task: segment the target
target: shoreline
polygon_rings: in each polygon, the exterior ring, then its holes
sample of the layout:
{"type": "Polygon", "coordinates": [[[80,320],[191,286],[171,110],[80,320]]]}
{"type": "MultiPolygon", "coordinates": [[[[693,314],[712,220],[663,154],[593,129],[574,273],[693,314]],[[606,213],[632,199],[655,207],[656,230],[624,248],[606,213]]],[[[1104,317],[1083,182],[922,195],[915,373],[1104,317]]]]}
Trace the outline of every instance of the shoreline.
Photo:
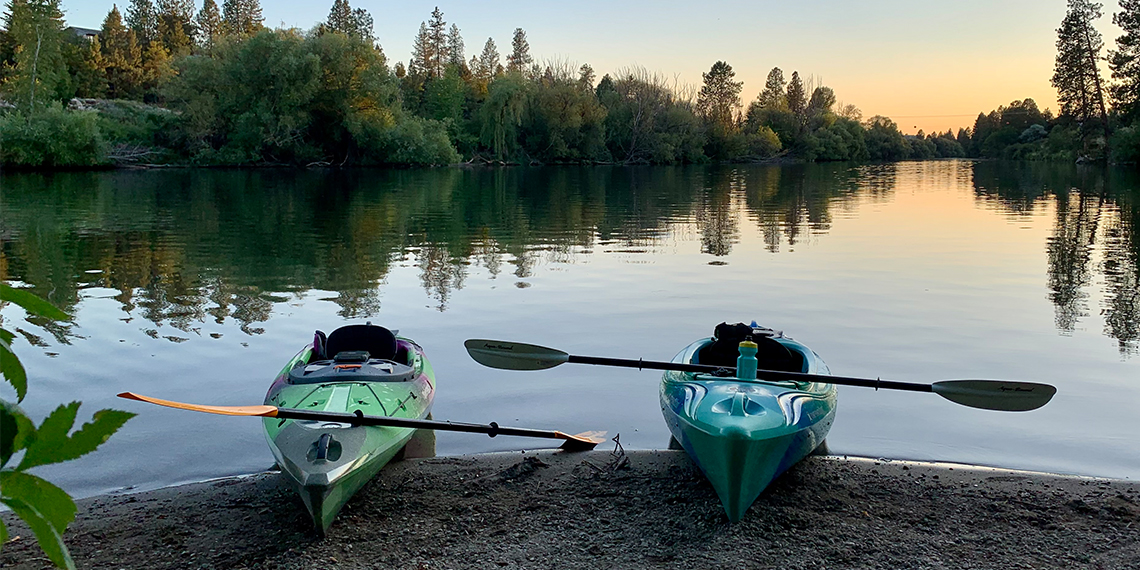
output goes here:
{"type": "MultiPolygon", "coordinates": [[[[1119,568],[1140,566],[1140,482],[982,467],[854,457],[812,456],[791,469],[764,492],[740,522],[730,525],[711,487],[682,451],[585,452],[532,451],[411,459],[389,465],[350,501],[322,540],[317,537],[299,499],[275,471],[133,493],[105,495],[78,500],[79,514],[64,538],[80,568],[684,568],[720,566],[758,568],[1119,568]]],[[[0,567],[24,570],[49,567],[25,525],[3,512],[11,539],[0,552],[0,567]]]]}

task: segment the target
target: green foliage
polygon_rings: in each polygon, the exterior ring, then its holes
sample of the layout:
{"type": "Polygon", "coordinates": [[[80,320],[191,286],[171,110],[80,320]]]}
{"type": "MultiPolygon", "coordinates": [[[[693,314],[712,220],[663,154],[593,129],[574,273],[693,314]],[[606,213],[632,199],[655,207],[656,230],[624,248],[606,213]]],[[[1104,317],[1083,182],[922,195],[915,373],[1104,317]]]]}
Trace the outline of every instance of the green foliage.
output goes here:
{"type": "Polygon", "coordinates": [[[605,125],[606,109],[601,105],[592,89],[585,87],[568,71],[556,77],[552,74],[538,82],[529,92],[528,103],[520,128],[521,143],[528,155],[542,161],[588,161],[603,158],[605,151],[605,125]]]}
{"type": "MultiPolygon", "coordinates": [[[[76,402],[58,407],[37,427],[17,405],[0,399],[0,503],[8,507],[27,524],[36,536],[38,544],[54,565],[63,568],[76,568],[62,537],[65,529],[75,517],[77,509],[71,497],[54,485],[25,471],[29,469],[75,459],[95,450],[135,414],[112,410],[102,410],[95,413],[92,420],[71,435],[80,403],[76,402]],[[17,467],[8,467],[9,461],[20,451],[25,452],[17,467]]],[[[0,283],[0,302],[12,302],[32,315],[54,320],[70,318],[54,306],[28,292],[0,283]]],[[[26,380],[24,368],[12,351],[13,333],[0,328],[0,372],[16,388],[18,401],[26,395],[26,380]]],[[[7,530],[0,520],[0,549],[7,540],[7,530]]]]}
{"type": "Polygon", "coordinates": [[[901,132],[893,121],[886,117],[876,116],[870,120],[865,136],[868,158],[872,160],[882,160],[887,161],[902,160],[908,157],[909,148],[901,132]]]}
{"type": "Polygon", "coordinates": [[[607,149],[614,160],[626,163],[654,163],[661,164],[702,162],[707,160],[703,148],[707,139],[703,123],[690,102],[681,99],[668,86],[664,78],[649,73],[642,69],[626,71],[617,81],[607,75],[600,81],[595,93],[607,112],[605,121],[607,149]]]}
{"type": "Polygon", "coordinates": [[[64,56],[63,16],[58,0],[20,0],[10,2],[4,25],[13,44],[14,52],[14,73],[6,78],[3,87],[18,107],[27,112],[35,111],[52,101],[70,98],[70,80],[64,56]]]}
{"type": "Polygon", "coordinates": [[[1136,164],[1140,163],[1140,126],[1134,125],[1117,129],[1114,133],[1110,141],[1111,153],[1111,157],[1114,162],[1125,164],[1136,164]]]}
{"type": "Polygon", "coordinates": [[[753,132],[746,132],[744,136],[747,144],[747,154],[753,156],[760,158],[769,158],[774,156],[780,152],[783,147],[779,137],[772,129],[767,126],[761,126],[753,132]]]}
{"type": "Polygon", "coordinates": [[[4,141],[0,148],[0,164],[7,166],[28,167],[89,167],[107,163],[105,143],[98,129],[95,114],[87,111],[67,111],[57,102],[48,106],[30,113],[8,113],[0,116],[0,140],[4,141]]]}

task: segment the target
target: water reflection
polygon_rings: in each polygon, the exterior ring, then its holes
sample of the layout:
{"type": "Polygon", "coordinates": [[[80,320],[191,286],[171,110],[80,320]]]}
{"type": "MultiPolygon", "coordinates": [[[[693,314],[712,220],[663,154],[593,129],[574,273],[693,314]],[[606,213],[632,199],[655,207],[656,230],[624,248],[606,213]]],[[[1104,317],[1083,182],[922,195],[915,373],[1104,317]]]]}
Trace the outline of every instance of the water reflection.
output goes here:
{"type": "Polygon", "coordinates": [[[1105,318],[1104,334],[1117,340],[1122,355],[1137,354],[1140,337],[1140,287],[1138,281],[1140,246],[1135,230],[1140,219],[1140,177],[1134,171],[1064,165],[995,163],[975,164],[973,185],[979,199],[996,205],[998,209],[1014,215],[1032,215],[1051,205],[1055,209],[1053,231],[1046,245],[1048,259],[1047,284],[1050,299],[1055,306],[1055,325],[1062,333],[1071,333],[1094,308],[1105,318]],[[1093,306],[1091,298],[1095,294],[1101,299],[1098,306],[1093,306]],[[1094,290],[1099,282],[1101,291],[1094,290]]]}
{"type": "MultiPolygon", "coordinates": [[[[127,323],[139,318],[144,334],[178,343],[208,320],[234,320],[248,336],[261,333],[275,306],[311,290],[329,291],[341,318],[366,318],[379,314],[386,278],[395,266],[414,266],[430,305],[442,312],[471,278],[473,266],[523,289],[542,264],[574,263],[596,254],[650,254],[684,240],[696,240],[712,264],[726,264],[745,233],[758,232],[768,253],[794,252],[808,237],[828,234],[836,216],[854,211],[858,204],[890,201],[899,187],[899,165],[832,165],[789,166],[501,169],[390,171],[172,171],[3,175],[0,188],[0,277],[24,283],[68,310],[85,294],[116,299],[127,323]],[[160,335],[163,325],[181,332],[160,335]]],[[[1054,230],[1043,247],[1048,259],[1045,280],[1058,331],[1070,332],[1094,310],[1104,315],[1105,334],[1117,340],[1122,354],[1135,354],[1140,333],[1136,224],[1140,219],[1137,175],[1131,172],[1037,164],[945,162],[906,165],[921,183],[971,184],[979,204],[1015,218],[1054,212],[1054,230]]],[[[35,322],[64,344],[73,334],[68,325],[35,322]]],[[[20,331],[34,345],[47,344],[33,333],[20,331]]]]}

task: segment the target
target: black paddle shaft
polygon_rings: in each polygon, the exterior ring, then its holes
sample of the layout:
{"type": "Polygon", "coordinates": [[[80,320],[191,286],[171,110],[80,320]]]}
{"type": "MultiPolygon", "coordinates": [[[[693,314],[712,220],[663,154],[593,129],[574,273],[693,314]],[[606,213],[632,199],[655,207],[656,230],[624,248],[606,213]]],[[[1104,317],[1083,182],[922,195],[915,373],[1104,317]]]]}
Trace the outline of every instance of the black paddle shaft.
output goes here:
{"type": "Polygon", "coordinates": [[[371,416],[360,413],[331,412],[285,408],[278,408],[276,417],[286,419],[342,422],[354,425],[399,427],[488,434],[491,438],[500,435],[557,439],[567,439],[557,432],[523,428],[503,427],[494,422],[487,424],[476,424],[379,416],[371,416]]]}
{"type": "MultiPolygon", "coordinates": [[[[767,370],[757,370],[758,378],[766,380],[788,380],[802,382],[818,382],[874,388],[904,390],[920,392],[933,392],[933,385],[925,384],[823,375],[767,370]]],[[[624,359],[569,355],[568,362],[572,363],[627,367],[642,369],[669,370],[685,372],[702,373],[721,376],[729,376],[735,374],[736,367],[730,366],[723,366],[624,359]]]]}

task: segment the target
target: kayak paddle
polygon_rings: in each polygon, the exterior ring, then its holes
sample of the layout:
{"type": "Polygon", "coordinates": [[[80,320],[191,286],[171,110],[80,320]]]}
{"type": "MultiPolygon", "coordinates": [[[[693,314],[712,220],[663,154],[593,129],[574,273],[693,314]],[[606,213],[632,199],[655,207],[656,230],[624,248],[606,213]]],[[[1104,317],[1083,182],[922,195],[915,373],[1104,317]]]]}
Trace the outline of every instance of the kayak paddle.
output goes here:
{"type": "Polygon", "coordinates": [[[124,391],[119,397],[136,400],[173,408],[221,415],[274,417],[284,419],[329,421],[360,425],[399,427],[487,434],[492,437],[499,435],[556,439],[565,440],[561,448],[570,451],[583,451],[592,449],[604,440],[604,432],[588,432],[572,435],[557,431],[549,431],[523,428],[503,427],[494,422],[485,425],[453,422],[366,415],[359,413],[332,412],[283,408],[267,405],[237,406],[219,406],[190,404],[160,399],[124,391]]]}
{"type": "MultiPolygon", "coordinates": [[[[1027,411],[1037,409],[1047,404],[1056,392],[1056,387],[1047,384],[1009,381],[983,380],[949,380],[926,384],[779,371],[759,370],[757,374],[766,380],[787,380],[805,382],[816,382],[884,389],[932,392],[958,404],[976,408],[1001,411],[1027,411]]],[[[471,339],[464,343],[468,352],[474,360],[488,367],[512,370],[539,370],[551,368],[566,363],[572,363],[702,373],[724,376],[735,374],[735,367],[569,355],[563,351],[530,344],[495,340],[471,339]]]]}

